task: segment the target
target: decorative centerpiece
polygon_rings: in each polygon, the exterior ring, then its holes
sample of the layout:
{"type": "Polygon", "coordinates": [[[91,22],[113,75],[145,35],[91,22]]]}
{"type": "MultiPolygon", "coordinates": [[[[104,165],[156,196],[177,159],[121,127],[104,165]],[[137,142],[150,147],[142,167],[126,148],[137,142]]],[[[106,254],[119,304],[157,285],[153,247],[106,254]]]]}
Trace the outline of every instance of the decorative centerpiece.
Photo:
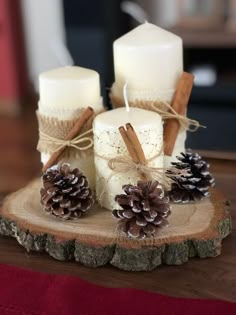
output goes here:
{"type": "Polygon", "coordinates": [[[12,236],[29,251],[45,251],[54,258],[61,260],[74,260],[88,266],[97,267],[109,263],[121,269],[134,271],[151,270],[162,264],[178,265],[188,261],[192,257],[214,257],[220,254],[222,241],[231,231],[232,227],[227,202],[220,192],[213,188],[214,180],[209,171],[209,165],[196,153],[185,149],[186,131],[196,131],[201,125],[196,121],[187,117],[187,108],[194,80],[193,74],[183,72],[182,49],[182,39],[150,23],[145,23],[114,42],[115,81],[111,88],[110,96],[114,109],[106,112],[102,106],[98,74],[94,71],[77,67],[68,67],[56,69],[40,75],[40,99],[37,114],[39,125],[39,138],[38,149],[41,153],[42,175],[24,188],[8,197],[0,211],[0,234],[12,236]]]}

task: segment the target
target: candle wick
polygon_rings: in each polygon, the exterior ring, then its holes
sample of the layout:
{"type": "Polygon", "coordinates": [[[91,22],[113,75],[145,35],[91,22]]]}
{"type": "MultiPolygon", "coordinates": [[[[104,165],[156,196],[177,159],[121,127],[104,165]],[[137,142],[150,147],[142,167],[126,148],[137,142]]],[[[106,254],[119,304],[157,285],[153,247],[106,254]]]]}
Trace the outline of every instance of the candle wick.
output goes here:
{"type": "Polygon", "coordinates": [[[123,87],[123,95],[125,103],[126,111],[129,112],[130,110],[129,101],[128,103],[127,88],[128,83],[127,80],[123,87]]]}

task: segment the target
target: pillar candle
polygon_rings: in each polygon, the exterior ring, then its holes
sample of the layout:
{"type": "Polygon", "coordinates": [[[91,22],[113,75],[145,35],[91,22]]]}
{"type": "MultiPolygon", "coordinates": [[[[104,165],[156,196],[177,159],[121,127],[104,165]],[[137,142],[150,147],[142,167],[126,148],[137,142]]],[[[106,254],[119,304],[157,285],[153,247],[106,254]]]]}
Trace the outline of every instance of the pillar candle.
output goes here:
{"type": "MultiPolygon", "coordinates": [[[[128,100],[135,103],[135,100],[148,101],[158,101],[163,100],[170,103],[172,99],[179,79],[183,71],[183,50],[181,38],[155,25],[148,23],[144,23],[116,40],[113,45],[115,81],[112,87],[112,93],[117,97],[122,99],[122,86],[128,81],[128,100]]],[[[176,141],[175,154],[184,151],[184,141],[186,134],[184,130],[180,137],[180,141],[176,141]]]]}
{"type": "Polygon", "coordinates": [[[116,195],[122,192],[122,186],[125,184],[136,184],[140,178],[136,170],[131,170],[126,173],[116,173],[109,168],[108,163],[109,159],[119,157],[124,157],[129,158],[129,154],[120,134],[118,128],[128,123],[132,124],[141,144],[149,166],[163,168],[163,156],[162,152],[163,144],[163,131],[162,120],[159,114],[142,109],[134,108],[130,108],[130,111],[126,111],[125,108],[119,108],[101,114],[96,117],[93,123],[94,143],[95,164],[96,172],[96,190],[97,198],[102,207],[112,210],[116,205],[114,198],[116,195]]]}
{"type": "MultiPolygon", "coordinates": [[[[86,108],[89,106],[93,108],[96,114],[97,113],[103,110],[102,99],[100,92],[100,81],[98,73],[92,70],[74,66],[68,66],[59,68],[47,72],[41,73],[39,77],[39,91],[40,97],[38,105],[38,110],[40,114],[49,117],[53,117],[63,121],[76,119],[80,114],[81,109],[86,108]]],[[[76,158],[72,157],[60,160],[60,162],[67,162],[73,167],[78,167],[88,178],[91,187],[95,187],[95,173],[93,157],[92,155],[81,158],[76,158]]],[[[44,165],[51,155],[41,152],[41,160],[44,165]]]]}

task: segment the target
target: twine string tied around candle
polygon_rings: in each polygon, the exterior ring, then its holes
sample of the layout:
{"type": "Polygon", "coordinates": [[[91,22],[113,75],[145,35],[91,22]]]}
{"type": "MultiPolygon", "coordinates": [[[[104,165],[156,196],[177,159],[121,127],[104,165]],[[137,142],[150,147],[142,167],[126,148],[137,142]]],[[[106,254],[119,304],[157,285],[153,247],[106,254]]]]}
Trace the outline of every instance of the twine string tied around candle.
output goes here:
{"type": "Polygon", "coordinates": [[[188,118],[188,117],[177,113],[170,104],[166,101],[160,100],[161,103],[163,103],[168,111],[166,111],[160,108],[156,103],[152,103],[151,105],[151,109],[157,113],[160,114],[163,120],[173,119],[177,119],[182,129],[187,130],[191,132],[194,132],[198,130],[198,128],[206,128],[206,127],[202,125],[196,120],[188,118]]]}
{"type": "Polygon", "coordinates": [[[101,200],[106,190],[106,186],[111,179],[113,177],[117,174],[121,173],[123,174],[133,170],[136,170],[139,174],[143,174],[147,175],[150,180],[156,180],[162,185],[165,190],[169,190],[173,181],[170,176],[166,172],[167,170],[171,172],[175,177],[179,177],[185,175],[188,170],[183,169],[183,170],[175,168],[174,166],[169,168],[161,167],[153,167],[148,164],[153,160],[159,157],[163,152],[163,147],[156,155],[155,154],[152,158],[148,159],[146,165],[139,164],[134,162],[128,157],[123,156],[112,158],[107,158],[103,156],[96,154],[96,157],[100,158],[107,161],[108,166],[112,172],[109,176],[105,181],[103,185],[104,187],[102,191],[98,196],[98,200],[101,200]]]}
{"type": "Polygon", "coordinates": [[[52,152],[52,153],[56,152],[65,147],[71,147],[75,149],[80,151],[84,151],[89,149],[93,147],[93,141],[92,137],[87,136],[92,133],[92,129],[90,129],[84,132],[85,133],[80,134],[71,140],[58,139],[58,138],[51,136],[47,134],[42,131],[40,131],[40,139],[42,143],[47,144],[52,144],[56,147],[55,148],[52,152]]]}
{"type": "MultiPolygon", "coordinates": [[[[167,176],[166,178],[165,173],[166,169],[161,167],[153,167],[147,164],[151,160],[148,160],[146,165],[144,165],[137,163],[133,162],[130,158],[124,157],[117,157],[109,160],[108,163],[109,168],[112,170],[114,175],[118,173],[126,173],[129,171],[135,170],[136,171],[140,174],[144,174],[151,180],[156,180],[160,182],[166,189],[170,188],[171,181],[167,176]]],[[[158,154],[156,156],[151,159],[154,159],[158,157],[158,154]]]]}

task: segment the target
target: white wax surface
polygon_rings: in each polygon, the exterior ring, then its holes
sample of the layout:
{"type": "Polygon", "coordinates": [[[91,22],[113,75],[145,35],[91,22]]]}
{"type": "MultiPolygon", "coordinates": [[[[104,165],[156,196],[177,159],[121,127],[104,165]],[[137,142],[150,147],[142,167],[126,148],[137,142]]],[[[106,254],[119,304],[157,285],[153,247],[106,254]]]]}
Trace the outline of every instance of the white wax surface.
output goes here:
{"type": "Polygon", "coordinates": [[[115,175],[108,165],[109,159],[117,157],[125,157],[131,159],[123,140],[119,132],[118,128],[125,125],[127,123],[131,123],[139,139],[149,166],[163,168],[163,155],[162,151],[163,145],[163,131],[162,120],[159,114],[141,109],[135,108],[130,108],[130,112],[127,112],[125,108],[119,108],[101,114],[96,117],[93,124],[94,140],[95,165],[96,171],[96,190],[97,198],[102,206],[111,210],[117,206],[114,200],[116,194],[122,193],[122,185],[131,183],[135,185],[140,178],[136,170],[131,170],[125,173],[116,173],[115,175]]]}
{"type": "Polygon", "coordinates": [[[126,123],[131,123],[135,127],[141,129],[145,129],[151,126],[155,128],[160,124],[161,117],[157,114],[151,111],[146,110],[138,108],[131,107],[128,112],[125,108],[120,108],[113,110],[108,111],[101,114],[96,117],[95,121],[96,129],[102,129],[106,128],[108,130],[113,130],[117,131],[118,128],[126,123]]]}
{"type": "Polygon", "coordinates": [[[53,115],[60,111],[65,112],[67,111],[73,113],[77,108],[92,106],[96,112],[101,109],[100,83],[98,74],[96,71],[75,66],[66,66],[45,72],[40,74],[39,79],[39,90],[40,94],[39,111],[46,115],[53,113],[53,115]]]}
{"type": "Polygon", "coordinates": [[[144,90],[150,91],[155,90],[165,94],[165,92],[176,88],[177,82],[183,70],[183,51],[181,38],[161,28],[149,23],[144,23],[118,39],[113,43],[114,63],[116,92],[118,96],[122,97],[122,88],[126,81],[129,89],[144,90]]]}

